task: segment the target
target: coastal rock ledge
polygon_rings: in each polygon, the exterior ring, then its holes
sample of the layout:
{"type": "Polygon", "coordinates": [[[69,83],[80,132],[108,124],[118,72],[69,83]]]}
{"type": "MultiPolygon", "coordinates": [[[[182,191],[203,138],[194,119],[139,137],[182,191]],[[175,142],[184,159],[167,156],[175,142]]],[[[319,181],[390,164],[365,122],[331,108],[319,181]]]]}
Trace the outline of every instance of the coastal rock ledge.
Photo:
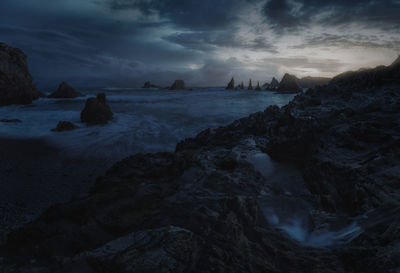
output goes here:
{"type": "Polygon", "coordinates": [[[28,70],[26,55],[19,49],[12,47],[0,42],[0,106],[15,104],[29,104],[36,99],[43,95],[36,88],[33,82],[33,79],[28,70]]]}
{"type": "Polygon", "coordinates": [[[3,248],[5,272],[167,272],[182,273],[213,272],[282,273],[293,272],[316,273],[350,272],[354,273],[399,272],[400,266],[400,168],[400,91],[398,79],[400,68],[397,64],[384,68],[343,75],[332,80],[329,85],[312,89],[298,95],[285,107],[270,106],[266,110],[238,120],[227,126],[203,131],[194,138],[178,143],[175,152],[151,154],[139,154],[126,158],[115,165],[96,183],[87,197],[51,207],[37,219],[10,234],[3,248]],[[253,163],[269,156],[283,164],[278,177],[265,172],[265,166],[253,163]],[[361,80],[362,89],[351,88],[355,79],[361,80]]]}

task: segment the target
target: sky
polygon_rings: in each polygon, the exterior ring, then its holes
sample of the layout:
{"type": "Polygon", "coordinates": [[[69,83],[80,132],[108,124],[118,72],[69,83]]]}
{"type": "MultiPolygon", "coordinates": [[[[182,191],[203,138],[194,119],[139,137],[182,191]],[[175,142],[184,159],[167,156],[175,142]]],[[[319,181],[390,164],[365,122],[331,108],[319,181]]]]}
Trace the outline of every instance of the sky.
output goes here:
{"type": "Polygon", "coordinates": [[[400,53],[400,0],[365,1],[359,0],[179,0],[0,0],[0,41],[22,49],[28,56],[29,67],[37,85],[43,88],[52,88],[64,80],[76,86],[95,87],[105,86],[126,87],[136,87],[148,80],[155,84],[168,86],[176,79],[182,79],[190,86],[224,86],[233,76],[237,82],[251,78],[263,84],[274,76],[280,78],[287,72],[299,76],[322,76],[331,77],[344,71],[390,64],[400,53]]]}

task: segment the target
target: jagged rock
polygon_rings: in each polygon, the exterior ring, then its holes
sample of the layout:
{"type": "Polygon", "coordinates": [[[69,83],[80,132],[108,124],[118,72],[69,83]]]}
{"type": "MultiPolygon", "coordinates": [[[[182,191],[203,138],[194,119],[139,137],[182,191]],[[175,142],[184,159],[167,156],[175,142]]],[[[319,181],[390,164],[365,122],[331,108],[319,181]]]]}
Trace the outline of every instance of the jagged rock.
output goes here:
{"type": "Polygon", "coordinates": [[[81,113],[81,121],[88,124],[89,125],[106,124],[108,121],[113,119],[113,114],[109,107],[106,103],[106,98],[105,94],[101,93],[102,94],[98,94],[96,98],[88,98],[86,102],[85,106],[81,113]]]}
{"type": "Polygon", "coordinates": [[[279,84],[277,91],[283,93],[297,93],[302,91],[301,87],[299,85],[296,77],[292,75],[286,73],[279,84]]]}
{"type": "Polygon", "coordinates": [[[82,96],[84,95],[78,92],[67,83],[66,82],[62,82],[59,86],[56,92],[53,93],[48,96],[50,98],[73,98],[82,96]]]}
{"type": "Polygon", "coordinates": [[[249,83],[248,90],[253,90],[252,83],[251,79],[250,78],[249,83]]]}
{"type": "Polygon", "coordinates": [[[274,76],[273,79],[272,79],[270,84],[269,87],[270,90],[276,90],[279,86],[279,82],[274,76]]]}
{"type": "Polygon", "coordinates": [[[75,130],[75,129],[80,128],[71,122],[67,121],[61,121],[57,124],[56,128],[52,129],[51,131],[59,132],[75,130]]]}
{"type": "Polygon", "coordinates": [[[257,84],[257,85],[255,89],[257,91],[261,91],[261,88],[258,81],[257,84]]]}
{"type": "Polygon", "coordinates": [[[29,104],[36,99],[44,95],[38,91],[34,85],[32,77],[29,72],[25,54],[19,49],[11,47],[3,43],[0,43],[0,106],[15,104],[29,104]]]}
{"type": "Polygon", "coordinates": [[[230,82],[229,82],[226,88],[227,90],[231,90],[235,88],[234,85],[234,79],[233,76],[230,82]]]}
{"type": "Polygon", "coordinates": [[[184,81],[182,80],[176,80],[173,84],[169,89],[172,90],[181,90],[185,89],[184,81]]]}
{"type": "MultiPolygon", "coordinates": [[[[223,127],[204,130],[195,137],[178,143],[175,152],[151,154],[136,154],[117,163],[100,178],[87,196],[50,208],[37,219],[8,235],[6,244],[0,248],[4,256],[4,272],[228,272],[236,273],[287,272],[306,273],[312,272],[354,273],[396,272],[400,266],[399,254],[400,230],[400,189],[399,184],[400,136],[399,85],[393,77],[398,72],[396,66],[368,71],[372,75],[380,75],[389,81],[360,90],[342,88],[351,84],[343,80],[300,93],[285,107],[273,106],[223,127]],[[264,173],[271,161],[258,161],[263,157],[269,159],[266,153],[272,158],[288,164],[279,165],[279,173],[264,173]]],[[[363,75],[362,71],[346,79],[350,81],[363,75]]]]}

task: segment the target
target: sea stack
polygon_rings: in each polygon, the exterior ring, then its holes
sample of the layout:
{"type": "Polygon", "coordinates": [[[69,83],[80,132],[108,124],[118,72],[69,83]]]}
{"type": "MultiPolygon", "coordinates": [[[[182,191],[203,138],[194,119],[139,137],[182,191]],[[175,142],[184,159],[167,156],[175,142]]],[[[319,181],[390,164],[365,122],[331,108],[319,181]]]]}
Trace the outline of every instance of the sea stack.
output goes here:
{"type": "Polygon", "coordinates": [[[297,78],[294,76],[287,73],[286,73],[282,79],[277,90],[278,92],[285,93],[297,93],[302,91],[302,90],[297,81],[297,78]]]}
{"type": "Polygon", "coordinates": [[[234,89],[234,79],[232,76],[232,78],[228,84],[226,88],[226,90],[230,90],[234,89]]]}
{"type": "Polygon", "coordinates": [[[20,49],[14,48],[3,43],[0,43],[0,106],[15,104],[30,104],[34,100],[44,95],[38,91],[33,83],[33,79],[29,72],[27,62],[27,57],[20,49]]]}
{"type": "Polygon", "coordinates": [[[55,92],[48,96],[50,98],[73,98],[81,96],[83,96],[82,94],[78,92],[67,83],[66,82],[62,82],[59,86],[56,92],[55,92]]]}
{"type": "Polygon", "coordinates": [[[249,83],[248,90],[253,90],[252,83],[251,79],[250,78],[249,83]]]}
{"type": "Polygon", "coordinates": [[[257,84],[257,85],[255,89],[257,91],[261,91],[261,88],[258,81],[257,84]]]}
{"type": "Polygon", "coordinates": [[[85,106],[81,113],[81,121],[90,125],[107,124],[109,120],[113,120],[113,114],[110,108],[106,103],[106,97],[104,93],[100,93],[102,94],[98,94],[96,98],[88,98],[85,106]]]}
{"type": "Polygon", "coordinates": [[[185,85],[183,80],[176,80],[173,84],[169,89],[172,90],[180,90],[185,89],[185,85]]]}
{"type": "Polygon", "coordinates": [[[268,89],[271,90],[276,90],[279,86],[279,82],[274,76],[273,79],[272,79],[270,84],[269,85],[268,89]]]}

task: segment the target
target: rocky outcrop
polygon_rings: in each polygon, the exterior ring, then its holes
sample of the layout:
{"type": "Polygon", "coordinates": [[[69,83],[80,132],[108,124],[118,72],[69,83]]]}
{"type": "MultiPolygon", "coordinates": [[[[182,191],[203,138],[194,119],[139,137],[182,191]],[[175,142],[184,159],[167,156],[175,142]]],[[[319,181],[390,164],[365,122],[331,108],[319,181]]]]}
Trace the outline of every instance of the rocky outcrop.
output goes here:
{"type": "Polygon", "coordinates": [[[113,119],[113,114],[110,108],[106,102],[106,98],[105,94],[101,93],[102,94],[98,94],[96,98],[88,98],[86,102],[85,106],[81,113],[81,121],[89,125],[105,124],[109,121],[113,119]]]}
{"type": "Polygon", "coordinates": [[[257,91],[261,91],[261,88],[259,82],[257,82],[257,85],[255,89],[257,91]]]}
{"type": "Polygon", "coordinates": [[[297,93],[302,91],[301,87],[299,86],[297,78],[294,76],[286,73],[279,84],[277,91],[281,93],[297,93]]]}
{"type": "MultiPolygon", "coordinates": [[[[400,173],[398,163],[400,159],[400,91],[397,79],[393,78],[400,69],[388,66],[381,75],[390,81],[369,85],[368,89],[358,90],[352,88],[351,81],[360,75],[353,74],[348,80],[309,90],[296,96],[289,104],[281,108],[274,106],[236,121],[227,126],[202,131],[194,138],[179,142],[174,153],[137,154],[119,162],[100,178],[87,197],[52,207],[39,218],[9,235],[4,250],[6,272],[158,272],[248,272],[252,273],[271,272],[349,272],[360,273],[397,272],[400,266],[398,245],[400,241],[400,189],[398,184],[400,173]],[[291,163],[278,166],[277,173],[272,174],[267,166],[274,166],[267,155],[280,162],[291,163]]],[[[369,71],[374,76],[378,71],[369,71]]]]}
{"type": "Polygon", "coordinates": [[[249,81],[248,90],[253,90],[252,82],[251,79],[249,81]]]}
{"type": "Polygon", "coordinates": [[[267,90],[273,91],[277,90],[277,89],[279,86],[279,82],[274,76],[270,83],[266,83],[263,85],[263,89],[264,88],[267,90]]]}
{"type": "Polygon", "coordinates": [[[232,76],[232,78],[228,84],[226,88],[226,90],[233,90],[235,87],[234,79],[232,76]]]}
{"type": "Polygon", "coordinates": [[[56,128],[52,129],[51,131],[57,132],[61,132],[74,130],[78,128],[80,128],[71,122],[67,121],[61,121],[57,124],[56,128]]]}
{"type": "Polygon", "coordinates": [[[145,89],[152,88],[160,88],[160,86],[153,84],[149,81],[146,81],[143,86],[142,88],[147,88],[145,89]]]}
{"type": "Polygon", "coordinates": [[[74,98],[79,97],[84,95],[78,92],[67,83],[66,82],[62,82],[59,86],[56,92],[53,93],[48,96],[50,98],[74,98]]]}
{"type": "Polygon", "coordinates": [[[327,85],[331,80],[331,78],[323,77],[304,77],[298,80],[299,85],[303,88],[313,88],[319,85],[327,85]]]}
{"type": "Polygon", "coordinates": [[[25,54],[21,50],[9,46],[3,43],[0,43],[0,106],[15,104],[29,104],[36,99],[43,95],[37,90],[33,82],[33,79],[29,72],[25,54]]]}
{"type": "Polygon", "coordinates": [[[173,84],[169,89],[172,90],[181,90],[185,89],[185,85],[183,80],[176,80],[173,84]]]}

